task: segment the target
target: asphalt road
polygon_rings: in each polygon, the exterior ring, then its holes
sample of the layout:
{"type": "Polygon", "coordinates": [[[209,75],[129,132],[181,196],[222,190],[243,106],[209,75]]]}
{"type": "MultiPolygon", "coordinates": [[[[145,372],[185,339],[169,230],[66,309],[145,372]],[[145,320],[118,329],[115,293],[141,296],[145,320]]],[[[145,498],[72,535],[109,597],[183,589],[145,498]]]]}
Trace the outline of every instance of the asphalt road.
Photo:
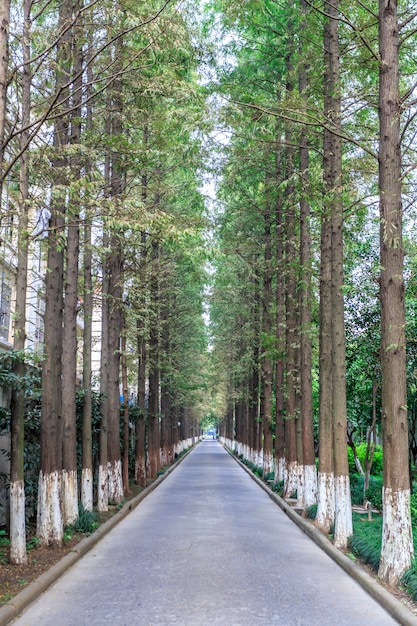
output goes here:
{"type": "Polygon", "coordinates": [[[398,623],[310,539],[297,527],[216,441],[203,441],[149,496],[17,619],[14,624],[33,626],[37,624],[56,626],[124,625],[239,626],[327,626],[382,626],[398,623]]]}

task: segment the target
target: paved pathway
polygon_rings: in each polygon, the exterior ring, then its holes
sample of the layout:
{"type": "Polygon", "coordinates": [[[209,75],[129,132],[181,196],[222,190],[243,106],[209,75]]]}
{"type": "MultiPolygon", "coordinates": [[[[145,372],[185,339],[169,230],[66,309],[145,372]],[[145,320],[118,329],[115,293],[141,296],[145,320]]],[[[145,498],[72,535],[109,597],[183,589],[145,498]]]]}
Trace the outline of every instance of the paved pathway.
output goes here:
{"type": "Polygon", "coordinates": [[[216,441],[204,441],[127,517],[13,623],[21,625],[66,626],[112,625],[147,626],[161,625],[200,626],[328,626],[382,626],[397,623],[297,527],[216,441]]]}

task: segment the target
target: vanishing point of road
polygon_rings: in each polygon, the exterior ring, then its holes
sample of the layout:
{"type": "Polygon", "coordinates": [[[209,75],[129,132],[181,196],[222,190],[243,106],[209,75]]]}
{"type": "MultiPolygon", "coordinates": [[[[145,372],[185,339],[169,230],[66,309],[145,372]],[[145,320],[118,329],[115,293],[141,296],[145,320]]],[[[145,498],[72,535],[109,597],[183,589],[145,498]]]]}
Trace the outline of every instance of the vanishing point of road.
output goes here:
{"type": "Polygon", "coordinates": [[[134,626],[268,626],[272,625],[291,626],[382,626],[398,623],[306,535],[302,532],[217,442],[206,440],[196,447],[162,483],[89,552],[72,567],[13,623],[28,626],[134,626]]]}

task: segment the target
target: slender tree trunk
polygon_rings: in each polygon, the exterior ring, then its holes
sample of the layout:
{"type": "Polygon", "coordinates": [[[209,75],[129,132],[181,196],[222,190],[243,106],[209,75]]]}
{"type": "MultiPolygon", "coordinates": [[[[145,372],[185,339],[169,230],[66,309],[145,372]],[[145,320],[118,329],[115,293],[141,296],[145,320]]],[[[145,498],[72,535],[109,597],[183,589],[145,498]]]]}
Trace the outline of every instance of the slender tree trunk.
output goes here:
{"type": "MultiPolygon", "coordinates": [[[[333,192],[333,144],[331,131],[325,128],[323,136],[323,164],[324,194],[321,221],[320,299],[320,313],[319,334],[320,338],[319,357],[319,378],[320,382],[319,397],[319,460],[318,483],[318,506],[316,520],[319,527],[328,533],[335,519],[334,461],[333,450],[333,397],[332,358],[332,291],[331,287],[332,267],[332,235],[331,210],[330,205],[333,192]]],[[[324,58],[325,62],[324,95],[324,111],[326,119],[330,119],[333,111],[333,90],[330,53],[332,33],[331,26],[335,21],[327,19],[324,26],[324,58]]],[[[331,8],[326,3],[326,12],[330,15],[331,8]]]]}
{"type": "MultiPolygon", "coordinates": [[[[11,439],[10,494],[10,563],[15,564],[27,564],[26,541],[24,473],[24,420],[26,405],[24,389],[13,388],[11,400],[11,439]]],[[[16,293],[13,349],[18,352],[23,352],[25,348],[26,307],[29,235],[28,230],[29,167],[29,155],[27,150],[22,153],[20,160],[19,219],[17,257],[16,293]]],[[[25,0],[23,8],[24,14],[23,37],[23,64],[21,76],[22,100],[22,127],[26,126],[30,120],[31,100],[31,70],[29,62],[30,57],[31,1],[25,0]]],[[[23,356],[14,362],[14,374],[19,378],[24,377],[26,369],[23,356]]],[[[21,149],[25,146],[28,138],[28,131],[23,131],[20,140],[21,149]]]]}
{"type": "Polygon", "coordinates": [[[123,399],[123,475],[122,473],[124,493],[128,494],[132,493],[131,492],[129,484],[129,401],[128,378],[126,351],[126,325],[124,324],[122,339],[122,355],[121,359],[122,373],[123,399]]]}
{"type": "MultiPolygon", "coordinates": [[[[287,123],[286,134],[286,175],[290,182],[286,188],[285,243],[285,250],[286,256],[285,261],[286,289],[285,294],[286,298],[285,305],[286,314],[285,318],[286,338],[286,412],[285,435],[285,459],[286,465],[285,474],[284,497],[291,497],[298,487],[297,419],[298,421],[297,400],[298,374],[297,369],[297,352],[296,347],[298,340],[297,332],[298,304],[297,292],[296,257],[296,240],[294,196],[294,185],[292,181],[294,173],[294,149],[292,145],[292,130],[287,123]]],[[[287,61],[287,93],[291,94],[293,90],[292,77],[292,66],[289,58],[287,61]]]]}
{"type": "MultiPolygon", "coordinates": [[[[301,181],[300,216],[300,266],[301,270],[299,294],[300,328],[300,417],[302,425],[303,477],[304,475],[303,506],[308,507],[317,502],[317,474],[315,462],[313,415],[312,382],[312,354],[311,331],[311,246],[310,223],[309,184],[308,180],[309,162],[308,137],[307,127],[303,127],[300,142],[299,164],[301,181]]],[[[307,86],[307,65],[302,63],[299,72],[299,86],[300,94],[304,96],[307,86]]],[[[304,17],[306,12],[306,2],[302,0],[299,4],[304,17]]],[[[306,33],[305,17],[302,19],[302,32],[306,33]]]]}
{"type": "Polygon", "coordinates": [[[83,342],[83,387],[82,430],[82,465],[81,488],[81,502],[85,510],[93,511],[93,470],[92,447],[92,391],[91,387],[92,381],[92,328],[93,306],[92,263],[91,239],[92,235],[91,219],[87,216],[84,228],[83,257],[84,263],[83,267],[84,283],[83,301],[84,319],[83,342]]]}
{"type": "MultiPolygon", "coordinates": [[[[84,226],[83,257],[83,276],[84,280],[83,291],[83,306],[84,318],[83,341],[83,395],[82,422],[82,463],[81,486],[81,503],[86,511],[93,511],[93,466],[92,443],[92,415],[93,411],[92,400],[92,330],[93,308],[92,253],[92,221],[90,215],[89,207],[86,207],[84,226]]],[[[87,98],[91,97],[91,88],[93,79],[90,59],[91,53],[91,48],[88,53],[87,84],[87,98]]],[[[87,130],[91,133],[93,125],[93,113],[91,104],[87,104],[87,130]]],[[[91,175],[91,162],[87,161],[87,176],[91,175]]]]}
{"type": "Polygon", "coordinates": [[[146,304],[145,291],[146,249],[146,235],[143,231],[141,235],[141,253],[139,261],[139,275],[140,309],[138,313],[137,324],[138,366],[138,413],[135,424],[135,483],[146,487],[146,458],[145,445],[146,403],[145,393],[146,385],[146,373],[147,347],[145,323],[145,308],[146,304]]]}
{"type": "Polygon", "coordinates": [[[159,316],[159,280],[158,282],[159,255],[158,244],[152,241],[152,263],[150,284],[152,308],[152,317],[150,325],[149,352],[149,397],[148,420],[148,447],[150,478],[155,478],[160,470],[160,457],[159,400],[159,326],[158,322],[159,316]]]}
{"type": "MultiPolygon", "coordinates": [[[[62,487],[62,509],[64,526],[71,526],[78,518],[77,448],[76,418],[77,356],[78,272],[79,252],[79,196],[70,189],[70,204],[67,216],[66,277],[64,295],[63,330],[63,353],[65,357],[62,362],[62,395],[63,417],[63,464],[62,487]]],[[[73,84],[70,143],[74,152],[70,158],[71,182],[79,180],[81,173],[80,157],[79,153],[81,137],[81,103],[83,54],[79,44],[80,37],[82,30],[78,23],[74,27],[74,42],[73,47],[75,56],[74,71],[76,78],[73,84]]]]}
{"type": "Polygon", "coordinates": [[[264,343],[262,347],[262,359],[261,363],[262,379],[262,397],[263,411],[260,413],[263,421],[263,472],[264,476],[274,471],[273,436],[272,403],[272,383],[273,367],[271,353],[272,331],[271,312],[272,300],[272,248],[271,233],[272,219],[270,202],[268,202],[264,216],[264,260],[262,294],[262,301],[263,307],[262,316],[262,320],[264,343]]]}
{"type": "Polygon", "coordinates": [[[366,500],[366,492],[369,486],[371,470],[372,466],[376,444],[376,428],[377,418],[376,399],[378,383],[374,377],[372,392],[372,421],[370,426],[368,429],[366,437],[366,445],[364,480],[363,498],[364,504],[366,500]]]}
{"type": "Polygon", "coordinates": [[[123,286],[123,264],[122,245],[120,240],[121,234],[115,233],[110,236],[110,257],[107,261],[109,265],[109,294],[110,298],[108,332],[109,357],[108,380],[108,437],[107,441],[108,463],[108,475],[109,501],[115,504],[120,503],[123,498],[123,486],[120,441],[120,363],[121,313],[123,286]]]}
{"type": "MultiPolygon", "coordinates": [[[[5,130],[7,106],[7,93],[8,83],[9,61],[9,35],[10,13],[11,0],[3,0],[0,4],[0,173],[3,173],[4,157],[4,150],[5,130]]],[[[2,198],[2,185],[0,182],[0,198],[2,198]]]]}
{"type": "Polygon", "coordinates": [[[341,123],[341,112],[339,44],[338,23],[338,0],[327,5],[330,13],[328,47],[329,70],[328,77],[332,106],[329,112],[329,120],[336,131],[332,135],[332,158],[333,162],[331,188],[331,268],[332,338],[332,392],[335,498],[335,519],[334,542],[337,547],[346,548],[350,537],[353,531],[347,449],[346,441],[347,425],[346,386],[346,351],[343,288],[344,282],[343,259],[343,215],[342,192],[342,141],[340,137],[341,123]]]}
{"type": "Polygon", "coordinates": [[[45,354],[42,372],[41,449],[41,469],[39,479],[37,521],[37,534],[42,544],[61,544],[63,535],[63,522],[61,510],[62,446],[62,331],[63,319],[64,219],[66,208],[66,187],[67,183],[66,168],[68,164],[65,151],[69,139],[68,130],[68,115],[64,112],[67,107],[69,72],[71,64],[71,31],[68,27],[72,14],[71,2],[64,0],[59,6],[59,32],[63,33],[58,44],[56,79],[56,88],[60,95],[58,101],[62,106],[61,114],[55,122],[53,143],[55,155],[52,162],[54,175],[54,181],[50,209],[48,241],[47,269],[45,283],[45,354]]]}
{"type": "Polygon", "coordinates": [[[399,62],[398,58],[399,42],[397,4],[396,0],[379,0],[379,50],[380,54],[379,119],[380,127],[379,166],[380,214],[380,253],[381,265],[380,288],[381,324],[382,419],[384,460],[383,513],[382,547],[378,576],[386,582],[395,586],[402,573],[410,567],[413,556],[413,544],[410,514],[410,487],[408,461],[408,438],[406,374],[405,318],[403,267],[402,214],[400,126],[399,62]]]}
{"type": "MultiPolygon", "coordinates": [[[[276,208],[275,213],[276,225],[275,229],[276,247],[275,255],[276,259],[277,275],[275,299],[276,313],[276,337],[277,355],[275,367],[275,396],[276,400],[275,417],[275,446],[274,450],[275,460],[275,483],[282,482],[285,478],[285,423],[284,419],[285,405],[285,332],[285,286],[286,280],[284,266],[284,225],[282,197],[279,193],[276,200],[276,208]]],[[[277,184],[281,183],[281,151],[277,145],[276,152],[276,162],[275,167],[277,184]]]]}
{"type": "MultiPolygon", "coordinates": [[[[109,288],[109,270],[107,260],[107,253],[105,253],[102,266],[101,321],[101,342],[100,365],[100,411],[101,417],[99,437],[99,455],[97,507],[99,512],[106,512],[108,508],[108,422],[109,409],[108,400],[109,378],[109,343],[108,338],[109,332],[109,302],[108,298],[109,288]]],[[[110,159],[108,154],[105,161],[105,176],[108,181],[110,174],[110,159]]],[[[104,230],[103,237],[103,248],[106,250],[109,244],[106,230],[104,230]]]]}
{"type": "MultiPolygon", "coordinates": [[[[107,261],[109,269],[108,277],[109,283],[109,322],[108,331],[109,353],[108,406],[109,410],[108,427],[108,466],[109,500],[117,505],[124,497],[123,488],[122,469],[120,443],[120,345],[122,325],[122,311],[124,259],[124,235],[122,226],[112,224],[110,238],[110,253],[107,261]]],[[[110,95],[112,105],[111,110],[111,133],[116,145],[111,154],[111,168],[110,193],[113,203],[114,217],[117,218],[122,201],[122,194],[124,190],[124,173],[120,155],[117,149],[117,142],[122,139],[123,129],[122,119],[123,105],[123,98],[121,78],[117,77],[113,83],[110,95]]],[[[116,72],[120,69],[123,54],[122,45],[122,40],[118,39],[115,45],[114,55],[116,72]]]]}

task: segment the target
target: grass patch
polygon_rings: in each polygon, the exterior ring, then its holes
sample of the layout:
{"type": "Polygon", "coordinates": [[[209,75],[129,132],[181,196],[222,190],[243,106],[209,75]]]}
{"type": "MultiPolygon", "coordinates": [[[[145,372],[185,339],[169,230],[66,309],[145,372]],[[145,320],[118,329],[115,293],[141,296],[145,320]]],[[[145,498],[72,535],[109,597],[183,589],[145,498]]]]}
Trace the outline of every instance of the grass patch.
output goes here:
{"type": "Polygon", "coordinates": [[[369,565],[377,572],[379,564],[382,539],[382,517],[378,515],[373,517],[369,522],[367,517],[354,513],[353,516],[353,534],[349,541],[349,546],[351,551],[354,556],[359,558],[363,562],[369,565]]]}

